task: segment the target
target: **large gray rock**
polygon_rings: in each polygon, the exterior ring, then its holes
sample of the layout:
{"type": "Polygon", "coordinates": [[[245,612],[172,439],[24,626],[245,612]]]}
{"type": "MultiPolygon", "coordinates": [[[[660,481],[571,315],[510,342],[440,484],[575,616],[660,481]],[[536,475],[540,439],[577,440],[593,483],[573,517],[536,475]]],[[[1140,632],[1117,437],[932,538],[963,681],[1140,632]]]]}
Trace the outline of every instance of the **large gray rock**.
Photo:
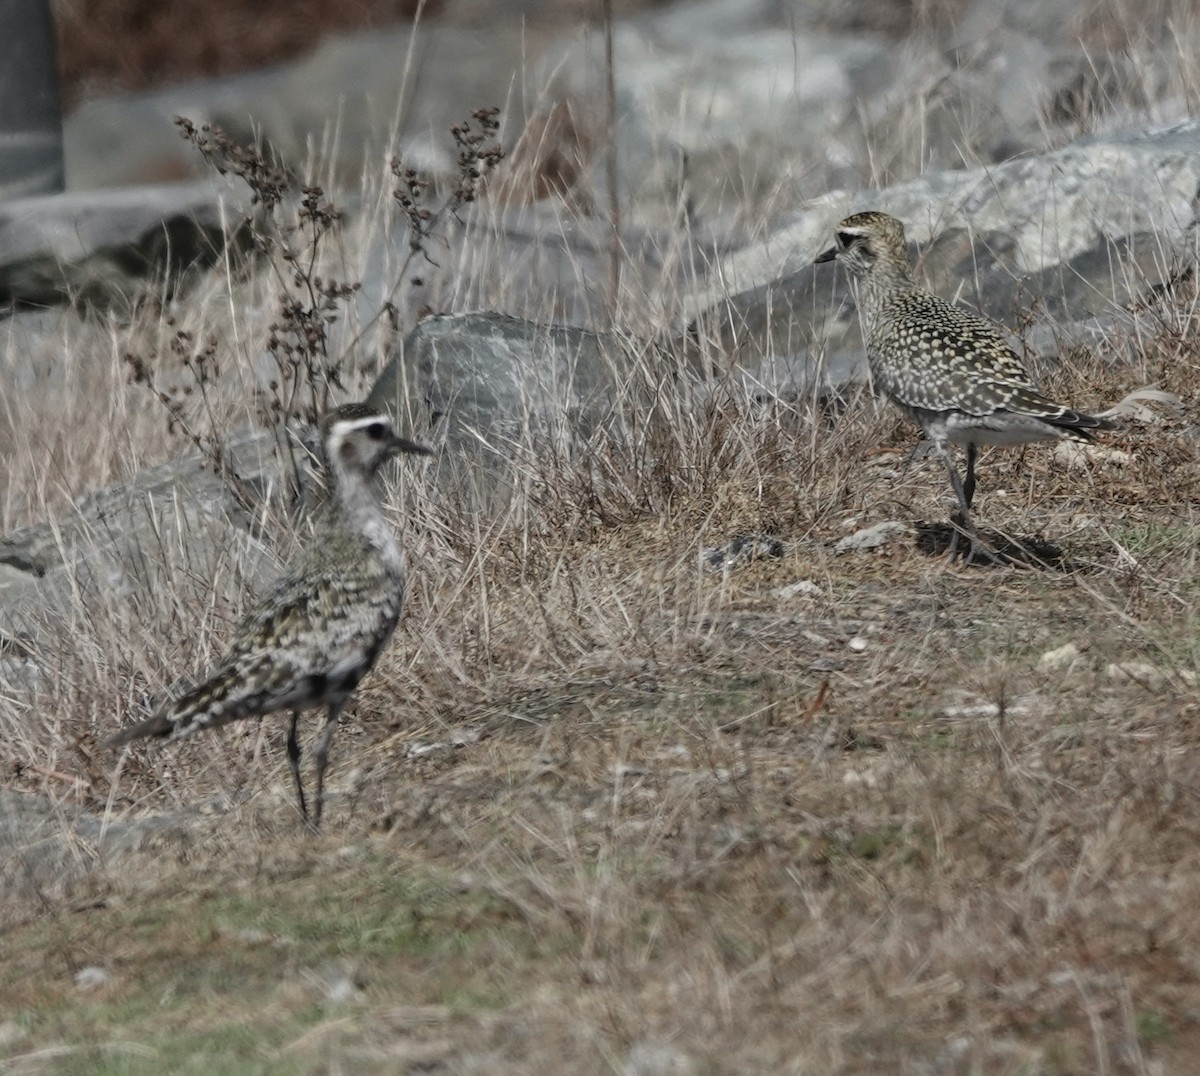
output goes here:
{"type": "MultiPolygon", "coordinates": [[[[408,231],[399,221],[392,229],[380,228],[371,235],[363,265],[361,290],[356,297],[359,323],[367,324],[387,301],[393,305],[402,324],[414,324],[424,312],[484,308],[528,321],[592,327],[610,325],[617,306],[609,292],[613,236],[605,219],[564,215],[560,207],[547,203],[499,208],[487,200],[450,217],[427,246],[429,256],[409,257],[408,231]]],[[[699,227],[685,249],[679,250],[678,235],[669,226],[650,228],[628,223],[621,230],[619,259],[622,294],[663,296],[685,291],[716,255],[716,241],[699,227]]]]}
{"type": "Polygon", "coordinates": [[[444,491],[457,490],[483,506],[505,501],[512,490],[502,485],[503,477],[549,454],[575,459],[586,453],[598,431],[618,429],[621,401],[627,393],[632,360],[616,338],[568,326],[538,324],[489,312],[429,317],[411,331],[392,356],[368,398],[370,404],[388,408],[404,426],[443,448],[433,474],[433,484],[444,491]]]}
{"type": "Polygon", "coordinates": [[[46,306],[66,302],[103,306],[131,302],[152,288],[160,288],[163,277],[177,285],[188,275],[216,263],[243,220],[241,213],[228,205],[224,188],[209,180],[196,183],[24,198],[0,203],[0,308],[24,305],[46,306]]]}
{"type": "Polygon", "coordinates": [[[453,449],[480,448],[502,452],[516,447],[531,433],[552,438],[587,439],[611,417],[615,386],[621,381],[626,360],[620,344],[611,337],[566,325],[542,325],[490,312],[433,316],[421,321],[404,339],[377,380],[367,402],[389,408],[414,429],[441,439],[453,449]]]}
{"type": "Polygon", "coordinates": [[[0,873],[0,902],[22,902],[66,899],[95,869],[116,863],[119,857],[140,852],[150,854],[164,846],[187,841],[183,817],[164,815],[133,819],[117,819],[40,796],[0,790],[0,859],[6,866],[0,873]]]}
{"type": "Polygon", "coordinates": [[[836,191],[813,200],[789,224],[720,262],[709,288],[699,290],[688,302],[693,325],[747,365],[762,361],[823,364],[841,375],[848,369],[863,369],[860,329],[846,280],[838,270],[812,264],[815,256],[831,245],[834,224],[851,212],[874,207],[904,220],[920,278],[933,290],[1005,323],[1036,306],[1039,317],[1057,325],[1108,319],[1195,261],[1191,228],[1196,190],[1200,188],[1200,123],[1189,122],[1164,128],[1082,140],[1055,152],[972,171],[939,172],[876,192],[836,191]],[[1154,197],[1146,197],[1148,177],[1152,177],[1154,197]]]}
{"type": "Polygon", "coordinates": [[[500,19],[486,27],[458,28],[427,20],[416,28],[376,29],[327,39],[302,60],[246,75],[195,81],[152,93],[100,99],[83,104],[65,121],[69,186],[78,189],[197,176],[207,170],[198,153],[181,139],[172,121],[177,116],[215,124],[240,141],[262,140],[294,167],[308,166],[314,151],[319,153],[323,176],[331,175],[355,190],[368,167],[372,175],[385,176],[387,155],[394,152],[439,174],[454,171],[457,153],[449,129],[480,107],[516,108],[521,98],[513,79],[542,35],[526,31],[520,23],[500,19]]]}
{"type": "Polygon", "coordinates": [[[82,496],[68,514],[53,522],[37,523],[0,537],[0,639],[35,639],[48,623],[67,623],[91,609],[130,606],[151,600],[158,585],[183,575],[208,587],[218,580],[233,588],[260,583],[273,572],[274,558],[255,535],[261,525],[260,516],[285,481],[271,435],[249,432],[231,440],[226,452],[233,477],[220,475],[196,453],[140,472],[128,481],[82,496]]]}
{"type": "Polygon", "coordinates": [[[1093,251],[1099,242],[1146,234],[1157,237],[1165,257],[1179,244],[1194,216],[1193,204],[1200,175],[1200,122],[1187,121],[1159,128],[1139,128],[1111,136],[1083,138],[1063,149],[986,168],[937,172],[875,192],[853,189],[837,190],[807,201],[791,222],[721,261],[710,291],[697,293],[693,307],[703,309],[729,293],[738,293],[799,271],[831,244],[833,224],[850,213],[865,208],[878,208],[904,220],[909,241],[923,245],[934,235],[960,230],[979,236],[1002,236],[1012,269],[1019,273],[1039,273],[1093,251]]]}

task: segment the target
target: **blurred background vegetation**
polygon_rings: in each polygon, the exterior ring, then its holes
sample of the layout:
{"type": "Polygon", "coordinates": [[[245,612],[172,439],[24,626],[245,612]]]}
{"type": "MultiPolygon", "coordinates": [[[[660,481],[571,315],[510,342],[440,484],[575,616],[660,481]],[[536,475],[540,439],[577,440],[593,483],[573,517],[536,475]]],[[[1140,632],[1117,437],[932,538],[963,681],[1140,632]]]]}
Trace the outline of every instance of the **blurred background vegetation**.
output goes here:
{"type": "MultiPolygon", "coordinates": [[[[65,110],[85,99],[119,90],[141,90],[193,78],[225,75],[283,62],[308,50],[324,35],[390,25],[414,19],[450,18],[461,24],[499,16],[527,22],[556,23],[601,18],[605,0],[208,0],[204,3],[174,0],[50,0],[56,24],[61,91],[65,110]]],[[[612,0],[615,15],[663,5],[664,0],[612,0]]]]}
{"type": "Polygon", "coordinates": [[[443,6],[443,0],[210,0],[200,4],[178,0],[53,0],[63,106],[67,109],[89,97],[118,90],[139,90],[196,77],[217,76],[282,62],[308,49],[327,33],[362,29],[409,20],[420,8],[423,17],[435,16],[443,6]]]}

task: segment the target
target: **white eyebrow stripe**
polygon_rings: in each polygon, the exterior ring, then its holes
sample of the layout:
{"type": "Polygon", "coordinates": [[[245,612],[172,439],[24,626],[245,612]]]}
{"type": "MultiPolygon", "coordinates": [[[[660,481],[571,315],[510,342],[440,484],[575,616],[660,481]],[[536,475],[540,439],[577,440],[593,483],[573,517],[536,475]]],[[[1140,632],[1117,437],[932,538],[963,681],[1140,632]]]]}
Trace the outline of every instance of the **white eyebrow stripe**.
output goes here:
{"type": "Polygon", "coordinates": [[[390,421],[385,415],[374,415],[356,419],[341,419],[334,422],[331,427],[330,432],[343,436],[356,430],[363,429],[381,422],[390,427],[390,421]]]}

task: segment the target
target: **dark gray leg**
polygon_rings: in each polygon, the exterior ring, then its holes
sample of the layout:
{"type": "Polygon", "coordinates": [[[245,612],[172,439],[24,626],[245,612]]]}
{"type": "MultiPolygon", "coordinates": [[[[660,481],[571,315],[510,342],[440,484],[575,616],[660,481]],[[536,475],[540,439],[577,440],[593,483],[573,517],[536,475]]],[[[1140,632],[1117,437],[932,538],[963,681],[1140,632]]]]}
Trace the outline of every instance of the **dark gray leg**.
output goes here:
{"type": "Polygon", "coordinates": [[[311,827],[314,832],[319,829],[323,809],[324,787],[324,776],[328,761],[330,747],[339,719],[343,703],[329,704],[326,719],[319,735],[315,749],[316,773],[317,783],[314,816],[311,827]]]}
{"type": "Polygon", "coordinates": [[[946,466],[959,506],[959,519],[953,520],[954,532],[949,551],[951,559],[958,554],[958,545],[960,534],[966,537],[969,544],[966,556],[967,562],[982,563],[997,563],[996,556],[979,541],[978,535],[970,516],[970,506],[975,487],[974,470],[975,445],[968,445],[967,458],[967,483],[963,482],[946,448],[944,443],[934,442],[935,450],[946,466]]]}
{"type": "MultiPolygon", "coordinates": [[[[952,486],[959,504],[960,511],[965,525],[970,529],[970,498],[967,493],[962,480],[944,444],[935,443],[935,451],[946,467],[952,486]]],[[[973,474],[970,479],[972,493],[974,486],[973,474]]]]}
{"type": "Polygon", "coordinates": [[[972,506],[976,486],[975,475],[975,467],[977,451],[977,446],[972,442],[968,442],[966,450],[966,474],[964,484],[964,495],[968,507],[972,506]]]}
{"type": "Polygon", "coordinates": [[[297,737],[297,726],[301,715],[301,711],[293,711],[290,726],[287,742],[287,752],[289,763],[293,777],[301,813],[306,825],[308,821],[308,811],[300,773],[300,762],[301,752],[297,737]]]}

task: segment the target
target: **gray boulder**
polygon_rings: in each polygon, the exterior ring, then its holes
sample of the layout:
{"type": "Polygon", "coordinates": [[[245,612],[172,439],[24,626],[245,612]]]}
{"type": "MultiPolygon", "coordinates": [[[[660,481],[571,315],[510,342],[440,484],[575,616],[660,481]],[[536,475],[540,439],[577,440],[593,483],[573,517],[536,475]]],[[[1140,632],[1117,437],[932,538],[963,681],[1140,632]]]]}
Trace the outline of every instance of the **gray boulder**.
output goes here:
{"type": "Polygon", "coordinates": [[[974,171],[939,172],[877,192],[837,191],[813,200],[794,219],[762,240],[724,259],[712,275],[713,285],[692,295],[688,306],[695,330],[715,339],[745,365],[783,362],[814,377],[831,368],[838,378],[863,369],[860,329],[847,282],[838,270],[812,264],[814,257],[831,244],[835,222],[854,211],[875,207],[904,220],[919,277],[935,291],[1009,325],[1033,308],[1041,321],[1060,326],[1120,322],[1123,309],[1195,263],[1191,229],[1196,191],[1200,188],[1200,124],[1191,121],[1164,128],[1082,140],[1055,152],[974,171]],[[1153,197],[1146,196],[1147,178],[1152,177],[1153,197]]]}
{"type": "Polygon", "coordinates": [[[243,219],[236,210],[225,205],[224,189],[209,180],[199,183],[22,198],[0,203],[0,308],[26,305],[47,306],[66,302],[103,306],[132,302],[166,278],[178,285],[184,278],[217,262],[243,219]]]}
{"type": "MultiPolygon", "coordinates": [[[[613,237],[606,219],[563,214],[561,207],[548,202],[531,205],[499,206],[487,198],[448,217],[428,244],[428,255],[409,256],[408,231],[403,223],[377,230],[370,236],[362,270],[362,288],[356,298],[359,323],[368,325],[386,301],[393,305],[402,324],[414,324],[425,311],[482,308],[529,321],[586,326],[608,325],[614,303],[608,291],[613,237]]],[[[669,226],[645,227],[627,222],[620,228],[620,284],[627,293],[660,295],[683,290],[702,273],[716,254],[716,240],[700,227],[682,251],[677,232],[669,226]]]]}
{"type": "Polygon", "coordinates": [[[405,426],[445,448],[435,470],[436,486],[468,490],[472,499],[488,502],[510,491],[495,486],[497,476],[549,453],[575,458],[587,451],[589,441],[600,429],[613,429],[619,420],[619,404],[632,360],[616,338],[569,326],[538,324],[490,312],[429,317],[417,325],[394,352],[367,399],[370,404],[388,408],[405,426]]]}
{"type": "Polygon", "coordinates": [[[500,450],[515,445],[529,430],[586,438],[610,416],[614,387],[621,378],[623,350],[614,338],[568,325],[542,325],[491,312],[431,316],[420,322],[401,342],[373,387],[367,401],[406,416],[414,429],[427,431],[455,448],[492,447],[500,450]]]}
{"type": "Polygon", "coordinates": [[[87,101],[67,118],[64,130],[71,188],[84,189],[202,175],[207,170],[198,153],[181,139],[172,122],[176,116],[216,124],[239,141],[263,141],[293,167],[306,166],[317,151],[323,171],[356,190],[368,166],[374,174],[385,175],[388,154],[395,152],[436,173],[453,172],[457,158],[449,128],[483,106],[507,107],[521,99],[513,75],[521,71],[526,49],[536,49],[541,35],[507,19],[483,27],[455,27],[428,20],[415,28],[377,29],[329,38],[299,61],[244,75],[194,81],[159,91],[87,101]]]}
{"type": "Polygon", "coordinates": [[[184,817],[164,815],[131,819],[116,819],[42,797],[0,790],[0,859],[6,866],[0,874],[0,901],[22,902],[66,899],[96,869],[130,855],[159,853],[165,846],[182,844],[188,840],[184,817]]]}
{"type": "Polygon", "coordinates": [[[153,602],[156,585],[181,575],[194,579],[202,589],[221,579],[232,588],[263,581],[273,570],[273,556],[256,537],[263,512],[284,482],[272,435],[249,432],[231,440],[225,451],[231,474],[220,475],[196,453],[142,471],[128,481],[80,497],[72,511],[56,521],[34,524],[0,537],[0,640],[35,640],[48,622],[68,622],[91,609],[136,608],[140,602],[153,602]]]}

